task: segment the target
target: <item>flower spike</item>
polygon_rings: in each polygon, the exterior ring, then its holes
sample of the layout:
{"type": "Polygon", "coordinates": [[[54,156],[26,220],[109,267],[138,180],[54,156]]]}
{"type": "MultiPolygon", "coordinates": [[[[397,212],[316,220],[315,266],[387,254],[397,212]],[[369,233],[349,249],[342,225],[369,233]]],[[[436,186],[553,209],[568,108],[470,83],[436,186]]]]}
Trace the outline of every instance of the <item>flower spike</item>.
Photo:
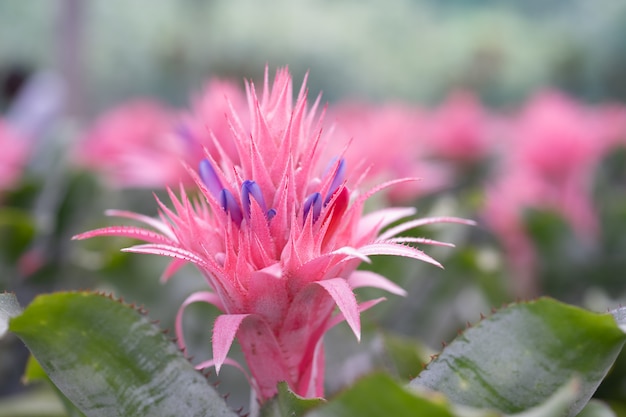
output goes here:
{"type": "MultiPolygon", "coordinates": [[[[249,114],[244,114],[235,106],[228,107],[227,115],[229,131],[214,134],[216,153],[199,162],[197,171],[187,168],[200,190],[199,200],[190,200],[183,189],[179,198],[171,190],[172,209],[159,201],[160,219],[119,211],[114,214],[142,223],[145,227],[111,227],[80,234],[77,239],[115,235],[136,238],[147,243],[124,249],[129,252],[152,254],[170,257],[173,261],[162,276],[166,280],[184,263],[194,264],[205,277],[208,289],[189,295],[176,316],[176,330],[181,346],[185,348],[182,314],[188,304],[201,301],[213,304],[221,311],[213,326],[213,359],[203,365],[214,365],[218,372],[222,365],[229,363],[228,353],[234,341],[238,341],[247,363],[249,379],[260,402],[276,395],[278,382],[285,381],[296,394],[308,397],[324,395],[324,333],[344,320],[357,338],[361,338],[360,313],[383,299],[357,301],[354,288],[374,287],[399,295],[407,295],[401,287],[381,275],[356,269],[361,262],[371,262],[370,255],[387,255],[407,257],[440,266],[438,262],[412,245],[419,244],[446,245],[438,241],[400,235],[410,229],[435,222],[470,223],[456,218],[404,220],[415,213],[415,208],[388,208],[363,215],[366,200],[381,189],[413,181],[409,179],[389,181],[364,193],[353,190],[364,173],[345,161],[346,148],[324,169],[324,162],[330,153],[326,148],[333,138],[322,132],[322,118],[316,111],[320,99],[310,108],[307,102],[307,91],[304,84],[294,100],[291,76],[286,69],[279,69],[271,87],[267,71],[262,92],[258,93],[252,83],[246,84],[249,114]]],[[[189,122],[193,125],[203,125],[204,115],[189,122]]]]}

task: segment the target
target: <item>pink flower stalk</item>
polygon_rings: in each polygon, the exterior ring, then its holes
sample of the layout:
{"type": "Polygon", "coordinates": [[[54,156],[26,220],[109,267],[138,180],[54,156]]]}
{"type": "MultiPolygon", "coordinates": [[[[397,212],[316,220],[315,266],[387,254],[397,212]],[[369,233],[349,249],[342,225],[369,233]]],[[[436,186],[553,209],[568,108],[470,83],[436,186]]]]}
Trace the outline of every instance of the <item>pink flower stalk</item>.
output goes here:
{"type": "Polygon", "coordinates": [[[149,100],[137,100],[114,109],[100,117],[78,145],[74,159],[78,165],[101,173],[109,184],[115,187],[163,187],[168,184],[173,185],[185,179],[186,172],[181,162],[189,154],[189,146],[183,137],[175,132],[175,120],[173,112],[156,102],[149,100]]]}
{"type": "Polygon", "coordinates": [[[235,339],[239,342],[248,366],[251,382],[261,402],[275,395],[278,382],[285,381],[297,394],[308,397],[323,396],[324,368],[323,334],[344,319],[360,339],[360,312],[382,300],[378,299],[357,303],[353,289],[366,286],[377,287],[402,296],[406,292],[391,281],[375,273],[355,270],[361,262],[369,262],[372,255],[391,255],[409,257],[439,266],[438,262],[409,244],[428,244],[451,245],[426,239],[395,236],[417,226],[438,222],[473,223],[458,218],[430,218],[409,220],[387,229],[390,224],[414,214],[414,208],[390,208],[363,215],[363,204],[376,191],[404,181],[392,181],[361,195],[351,187],[359,173],[350,172],[343,154],[330,161],[323,160],[324,150],[329,137],[321,134],[322,118],[316,116],[318,101],[308,109],[304,83],[294,103],[292,92],[292,81],[287,69],[279,69],[270,89],[267,73],[262,94],[258,97],[253,84],[246,84],[250,125],[246,127],[235,112],[229,113],[230,133],[216,144],[232,141],[236,149],[236,159],[223,152],[215,159],[210,154],[200,163],[198,172],[189,169],[201,193],[199,201],[190,201],[184,191],[179,199],[170,191],[174,211],[158,201],[161,212],[159,220],[133,213],[114,211],[110,214],[143,222],[151,228],[120,226],[104,228],[77,235],[76,239],[115,235],[141,239],[148,243],[124,249],[129,252],[155,254],[175,258],[163,275],[167,280],[177,268],[188,261],[198,267],[206,280],[209,290],[192,294],[183,304],[177,317],[176,331],[183,348],[182,312],[188,304],[199,301],[213,304],[223,313],[216,319],[213,329],[213,359],[198,367],[214,365],[219,372],[235,339]]]}
{"type": "Polygon", "coordinates": [[[345,158],[350,166],[362,166],[367,168],[365,183],[375,184],[397,178],[416,178],[420,180],[400,184],[386,191],[386,197],[392,202],[410,202],[421,196],[441,190],[451,182],[451,170],[442,164],[427,159],[428,146],[425,140],[425,117],[420,109],[406,104],[392,103],[378,106],[361,103],[343,103],[332,108],[331,120],[336,138],[331,146],[330,152],[338,152],[351,141],[355,142],[345,151],[345,158]]]}
{"type": "Polygon", "coordinates": [[[0,153],[0,191],[10,189],[14,187],[18,181],[21,175],[30,153],[31,144],[25,137],[21,135],[10,125],[0,119],[0,149],[3,149],[0,153]]]}

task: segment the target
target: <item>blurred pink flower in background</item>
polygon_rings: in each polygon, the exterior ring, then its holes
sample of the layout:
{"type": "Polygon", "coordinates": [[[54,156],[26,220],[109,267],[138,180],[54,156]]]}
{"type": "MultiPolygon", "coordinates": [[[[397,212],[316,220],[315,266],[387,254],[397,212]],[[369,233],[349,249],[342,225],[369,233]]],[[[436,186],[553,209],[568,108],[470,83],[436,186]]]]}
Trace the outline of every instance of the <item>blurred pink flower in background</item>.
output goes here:
{"type": "Polygon", "coordinates": [[[412,202],[420,196],[439,191],[452,182],[452,173],[449,167],[435,161],[428,161],[427,156],[429,145],[425,139],[425,117],[423,111],[415,106],[399,103],[379,105],[362,103],[349,103],[345,102],[331,108],[329,118],[332,125],[334,139],[331,148],[331,152],[339,152],[349,141],[353,142],[346,152],[345,157],[350,166],[360,166],[367,169],[365,183],[374,184],[396,178],[418,178],[419,181],[401,184],[385,191],[385,195],[390,201],[400,203],[412,202]]]}
{"type": "MultiPolygon", "coordinates": [[[[230,127],[226,114],[234,108],[238,113],[248,109],[244,91],[233,83],[215,79],[208,82],[202,93],[192,99],[191,108],[187,111],[170,110],[154,100],[135,100],[112,110],[100,117],[88,131],[78,146],[75,159],[80,167],[100,172],[109,184],[119,188],[138,187],[163,188],[181,183],[191,184],[191,179],[185,170],[183,162],[189,165],[196,166],[204,156],[204,148],[216,159],[223,154],[230,158],[236,157],[237,151],[233,142],[217,141],[213,138],[229,135],[230,127]]],[[[247,119],[243,116],[240,122],[247,124],[247,119]]]]}
{"type": "Polygon", "coordinates": [[[20,134],[4,120],[0,119],[0,193],[5,190],[13,188],[18,182],[23,173],[24,168],[30,155],[32,144],[27,138],[20,134]]]}
{"type": "Polygon", "coordinates": [[[493,117],[482,105],[476,96],[468,91],[458,91],[449,95],[443,103],[429,112],[425,117],[426,130],[425,135],[431,153],[436,157],[448,159],[457,163],[465,163],[482,161],[493,152],[495,130],[496,124],[493,117]]]}
{"type": "Polygon", "coordinates": [[[177,184],[187,176],[181,161],[186,159],[189,152],[189,146],[175,130],[175,117],[172,111],[157,102],[150,100],[136,100],[118,107],[102,115],[87,132],[78,145],[75,154],[75,161],[80,167],[100,173],[111,186],[124,188],[133,187],[162,187],[177,184]]]}
{"type": "Polygon", "coordinates": [[[190,166],[196,166],[204,157],[204,148],[216,159],[220,159],[222,154],[236,161],[237,151],[234,141],[219,140],[230,135],[230,123],[227,115],[234,111],[239,115],[239,121],[245,126],[249,125],[248,104],[244,90],[236,83],[215,78],[207,82],[201,94],[192,97],[190,110],[182,114],[179,123],[179,128],[184,136],[188,137],[192,151],[186,161],[190,166]]]}
{"type": "MultiPolygon", "coordinates": [[[[192,302],[209,302],[223,312],[215,322],[213,330],[213,359],[198,367],[216,366],[217,370],[228,361],[227,353],[237,337],[249,368],[251,381],[260,402],[274,396],[278,382],[286,381],[297,394],[308,397],[323,396],[324,372],[323,335],[333,326],[345,320],[359,339],[360,335],[360,312],[382,300],[376,299],[358,303],[353,290],[359,287],[377,287],[402,296],[405,292],[391,281],[373,272],[356,270],[357,266],[372,255],[391,255],[408,257],[439,265],[436,261],[410,244],[451,245],[426,239],[395,236],[415,227],[436,222],[472,223],[458,218],[429,218],[408,220],[385,230],[388,226],[414,214],[415,208],[389,208],[363,215],[363,205],[375,192],[408,180],[397,180],[383,184],[364,194],[355,189],[362,173],[341,150],[329,159],[325,146],[336,137],[322,134],[322,119],[316,115],[317,101],[309,110],[304,83],[294,103],[291,77],[286,69],[279,69],[271,89],[267,74],[262,95],[258,98],[253,84],[246,85],[250,124],[243,123],[238,112],[229,112],[230,130],[218,143],[234,143],[236,154],[233,158],[225,152],[214,158],[210,154],[200,163],[198,173],[189,170],[201,192],[200,200],[189,200],[184,192],[179,199],[170,192],[175,211],[160,202],[161,216],[159,220],[133,213],[114,211],[110,214],[137,220],[152,228],[117,226],[91,231],[75,237],[79,239],[111,235],[137,238],[148,243],[125,249],[130,252],[156,254],[175,258],[163,275],[166,280],[184,263],[191,262],[203,273],[210,290],[192,294],[183,304],[178,314],[176,328],[180,345],[184,347],[182,312],[192,302]]],[[[412,125],[406,123],[395,128],[390,139],[412,125]]],[[[395,116],[389,115],[387,127],[391,127],[395,116]]],[[[356,139],[352,147],[361,146],[356,139]]]]}
{"type": "Polygon", "coordinates": [[[530,208],[553,211],[562,215],[582,240],[593,241],[599,233],[598,221],[591,193],[595,170],[602,159],[616,142],[615,138],[624,126],[624,119],[619,110],[597,109],[591,106],[586,106],[556,92],[542,92],[528,102],[519,116],[512,120],[509,133],[495,178],[486,188],[486,199],[483,218],[488,225],[500,238],[512,263],[520,276],[515,284],[517,296],[536,296],[540,291],[534,277],[534,251],[532,243],[526,233],[524,221],[524,210],[530,208]]]}
{"type": "Polygon", "coordinates": [[[603,105],[595,105],[593,121],[599,133],[600,137],[605,138],[603,142],[604,149],[602,153],[606,154],[620,147],[626,147],[626,105],[619,103],[604,103],[603,105]]]}

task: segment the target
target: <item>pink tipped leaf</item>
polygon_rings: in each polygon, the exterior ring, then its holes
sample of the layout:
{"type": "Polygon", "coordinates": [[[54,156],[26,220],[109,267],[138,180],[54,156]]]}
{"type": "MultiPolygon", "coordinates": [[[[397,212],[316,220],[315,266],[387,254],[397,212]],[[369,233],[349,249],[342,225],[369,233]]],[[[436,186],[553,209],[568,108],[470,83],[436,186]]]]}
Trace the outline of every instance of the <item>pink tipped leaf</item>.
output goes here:
{"type": "MultiPolygon", "coordinates": [[[[380,303],[386,300],[385,296],[375,299],[366,301],[359,304],[358,307],[359,314],[380,303]]],[[[332,317],[328,322],[324,331],[325,332],[346,320],[344,314],[340,312],[340,313],[332,317]]]]}
{"type": "Polygon", "coordinates": [[[382,242],[376,242],[364,246],[358,249],[361,253],[367,256],[374,255],[386,255],[407,257],[423,261],[442,268],[444,267],[437,261],[423,252],[417,249],[412,247],[394,243],[382,242]]]}
{"type": "Polygon", "coordinates": [[[414,215],[417,210],[413,207],[396,207],[392,208],[387,208],[375,211],[362,216],[359,223],[359,226],[367,230],[376,229],[381,229],[401,219],[414,215]]]}
{"type": "Polygon", "coordinates": [[[154,228],[173,240],[177,239],[176,238],[172,231],[166,224],[159,220],[148,216],[128,211],[122,210],[109,209],[105,211],[106,216],[110,216],[126,218],[144,223],[154,228]]]}
{"type": "Polygon", "coordinates": [[[405,222],[397,226],[391,228],[379,235],[379,240],[384,240],[395,236],[401,233],[411,229],[426,225],[438,223],[452,223],[468,225],[476,225],[476,222],[471,220],[454,217],[429,217],[425,218],[417,219],[405,222]]]}
{"type": "Polygon", "coordinates": [[[354,247],[345,246],[328,253],[328,255],[346,255],[350,259],[356,258],[362,261],[367,263],[371,263],[371,259],[370,259],[358,249],[352,248],[354,247]]]}
{"type": "Polygon", "coordinates": [[[93,230],[73,236],[72,240],[80,240],[103,236],[116,236],[137,239],[147,242],[161,244],[169,244],[173,243],[172,240],[156,232],[150,230],[137,227],[127,226],[113,226],[109,227],[103,228],[93,230]]]}
{"type": "Polygon", "coordinates": [[[165,283],[183,266],[187,263],[185,260],[178,259],[174,258],[169,264],[166,268],[161,275],[160,280],[161,283],[165,283]]]}
{"type": "Polygon", "coordinates": [[[313,283],[320,286],[330,295],[345,318],[348,324],[354,333],[358,340],[360,340],[360,321],[358,305],[353,292],[346,280],[342,278],[333,278],[331,279],[315,282],[313,283]]]}
{"type": "Polygon", "coordinates": [[[451,243],[425,238],[415,237],[396,237],[394,238],[390,238],[386,240],[386,242],[395,243],[412,243],[429,245],[433,246],[454,247],[456,246],[451,243]]]}
{"type": "Polygon", "coordinates": [[[401,178],[399,179],[391,180],[378,185],[372,188],[368,191],[360,196],[355,202],[354,206],[358,206],[362,204],[371,197],[375,194],[387,188],[397,185],[410,182],[419,181],[419,178],[401,178]]]}
{"type": "Polygon", "coordinates": [[[358,270],[353,272],[348,279],[348,283],[352,289],[364,287],[370,287],[382,289],[396,295],[406,296],[407,292],[399,286],[385,277],[372,271],[362,270],[358,270]]]}
{"type": "Polygon", "coordinates": [[[257,384],[257,392],[260,398],[270,398],[276,394],[278,382],[285,381],[293,387],[293,384],[279,345],[271,329],[265,321],[258,316],[251,314],[226,314],[218,317],[215,322],[213,330],[213,359],[217,374],[225,362],[229,350],[236,336],[237,337],[242,350],[249,364],[255,364],[251,369],[252,376],[257,384]]]}
{"type": "Polygon", "coordinates": [[[122,252],[126,252],[146,254],[153,254],[162,256],[166,256],[182,260],[196,264],[202,267],[208,266],[206,262],[200,257],[194,253],[178,247],[164,244],[147,244],[143,245],[138,245],[121,249],[122,252]]]}
{"type": "Polygon", "coordinates": [[[196,302],[204,302],[215,306],[222,311],[224,311],[224,307],[221,300],[218,295],[212,292],[204,291],[194,293],[187,297],[179,308],[175,320],[175,330],[178,341],[179,348],[185,348],[186,346],[184,339],[183,324],[183,313],[187,306],[196,302]]]}
{"type": "Polygon", "coordinates": [[[238,332],[241,324],[251,314],[225,314],[217,317],[213,329],[212,343],[213,349],[213,357],[215,369],[218,374],[227,357],[227,355],[238,332]]]}

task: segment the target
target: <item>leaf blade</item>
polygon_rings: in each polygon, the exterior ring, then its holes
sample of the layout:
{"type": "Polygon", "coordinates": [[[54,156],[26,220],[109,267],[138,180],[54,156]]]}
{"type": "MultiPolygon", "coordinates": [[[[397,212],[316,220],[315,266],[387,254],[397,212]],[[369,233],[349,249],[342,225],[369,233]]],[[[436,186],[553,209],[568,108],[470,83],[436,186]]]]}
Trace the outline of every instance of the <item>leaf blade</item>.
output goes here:
{"type": "Polygon", "coordinates": [[[18,335],[29,348],[55,385],[87,416],[103,417],[112,415],[155,416],[175,416],[179,415],[198,416],[214,415],[228,417],[237,416],[226,405],[224,401],[156,326],[130,307],[103,295],[84,292],[45,294],[36,298],[21,314],[10,321],[10,330],[18,335]]]}
{"type": "Polygon", "coordinates": [[[367,417],[389,416],[400,417],[420,416],[439,417],[455,417],[454,413],[442,399],[439,395],[431,400],[417,395],[396,382],[389,376],[383,373],[375,373],[362,378],[347,390],[341,393],[326,404],[322,405],[305,416],[310,417],[350,417],[354,416],[367,417]]]}
{"type": "Polygon", "coordinates": [[[287,417],[302,416],[307,412],[327,402],[321,398],[304,398],[299,396],[289,389],[288,385],[284,382],[280,382],[278,385],[278,394],[262,406],[260,413],[261,417],[287,417]]]}
{"type": "Polygon", "coordinates": [[[514,304],[494,314],[463,333],[449,345],[411,382],[411,386],[422,386],[445,393],[454,403],[480,408],[491,408],[506,413],[517,413],[531,408],[544,401],[574,376],[579,375],[582,382],[578,399],[571,408],[568,415],[573,416],[583,408],[606,374],[623,346],[626,336],[610,314],[595,314],[547,298],[543,298],[532,302],[514,304]]]}

